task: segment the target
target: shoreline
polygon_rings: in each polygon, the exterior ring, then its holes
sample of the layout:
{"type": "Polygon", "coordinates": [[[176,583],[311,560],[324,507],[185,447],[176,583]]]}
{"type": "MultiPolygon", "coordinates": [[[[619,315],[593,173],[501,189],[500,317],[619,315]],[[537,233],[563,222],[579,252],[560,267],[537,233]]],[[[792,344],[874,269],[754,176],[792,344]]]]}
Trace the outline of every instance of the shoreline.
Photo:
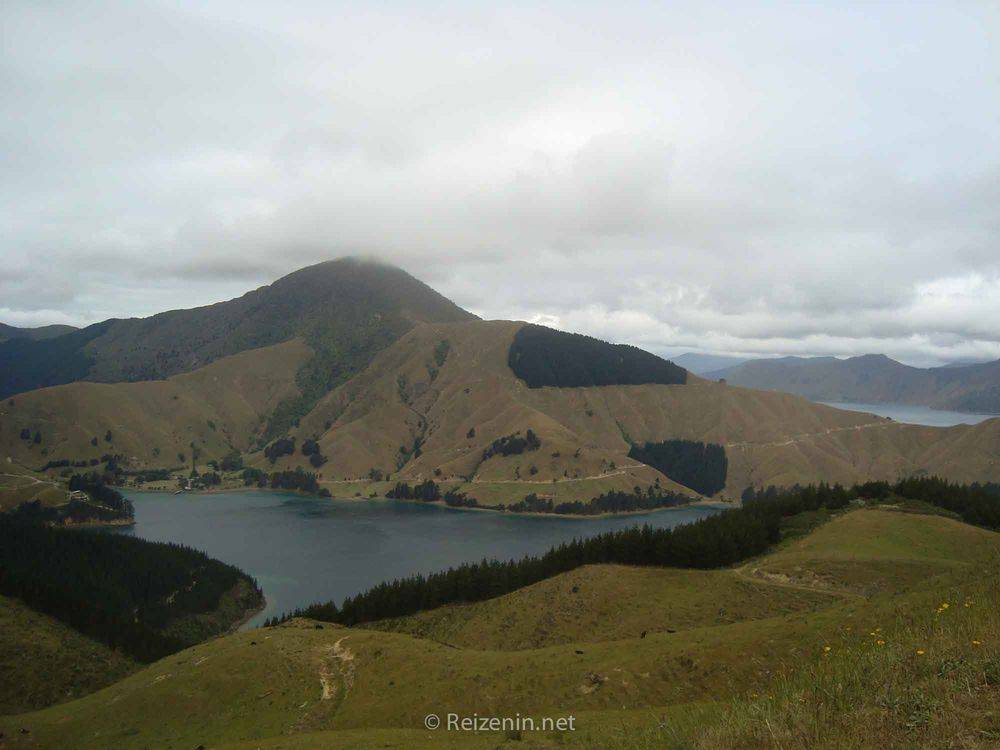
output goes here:
{"type": "Polygon", "coordinates": [[[381,497],[326,497],[294,490],[263,488],[254,486],[185,491],[181,493],[176,493],[169,490],[151,489],[119,486],[115,489],[160,494],[202,496],[248,492],[265,492],[280,493],[326,501],[354,502],[371,501],[411,503],[421,505],[431,505],[452,510],[461,511],[486,512],[512,516],[543,517],[583,520],[644,515],[666,511],[688,509],[693,507],[736,508],[740,506],[738,501],[715,500],[706,498],[696,499],[684,504],[630,511],[593,514],[563,514],[551,512],[512,511],[489,506],[450,506],[442,500],[432,501],[412,500],[381,497]]]}
{"type": "Polygon", "coordinates": [[[266,594],[262,591],[260,603],[255,607],[245,611],[243,616],[229,627],[226,634],[231,634],[239,632],[247,623],[259,614],[267,609],[268,601],[266,594]]]}

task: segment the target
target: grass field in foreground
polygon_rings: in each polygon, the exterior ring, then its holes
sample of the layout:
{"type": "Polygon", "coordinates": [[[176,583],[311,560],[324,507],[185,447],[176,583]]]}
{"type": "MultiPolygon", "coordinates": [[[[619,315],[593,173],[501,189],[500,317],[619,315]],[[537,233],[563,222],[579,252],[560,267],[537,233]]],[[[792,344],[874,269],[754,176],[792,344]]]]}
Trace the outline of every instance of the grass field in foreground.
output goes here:
{"type": "Polygon", "coordinates": [[[98,642],[88,638],[49,616],[33,611],[16,599],[0,596],[0,714],[17,713],[73,699],[110,684],[139,669],[139,664],[98,642]]]}
{"type": "Polygon", "coordinates": [[[670,633],[817,610],[837,600],[832,594],[782,588],[771,584],[746,579],[729,570],[708,571],[630,567],[619,565],[590,565],[494,599],[470,604],[447,606],[408,617],[368,624],[368,628],[406,633],[467,648],[509,650],[537,648],[556,644],[598,642],[641,637],[642,633],[670,633]]]}
{"type": "MultiPolygon", "coordinates": [[[[293,621],[285,626],[222,637],[169,657],[91,696],[30,714],[0,719],[9,747],[115,748],[213,748],[524,747],[713,748],[746,747],[996,747],[1000,597],[997,535],[943,518],[867,510],[843,514],[771,555],[780,564],[808,561],[818,577],[836,587],[854,587],[856,569],[870,564],[877,574],[885,560],[909,560],[930,566],[920,580],[892,580],[865,596],[810,593],[807,578],[790,582],[744,581],[731,571],[692,572],[686,590],[681,571],[629,570],[606,565],[574,572],[595,591],[586,595],[602,616],[589,620],[586,611],[556,618],[548,644],[565,628],[574,641],[510,652],[489,643],[513,615],[512,630],[534,636],[538,620],[520,609],[547,607],[545,590],[525,591],[474,606],[459,628],[471,640],[476,624],[482,628],[484,642],[460,649],[411,635],[293,621]],[[468,735],[422,730],[423,716],[429,713],[496,716],[578,716],[576,732],[468,735]],[[743,583],[785,593],[798,609],[752,611],[746,596],[744,614],[759,617],[735,622],[713,622],[711,597],[697,590],[708,586],[732,596],[743,583]],[[671,598],[691,618],[684,629],[627,635],[599,624],[617,615],[610,606],[620,588],[639,604],[620,596],[622,621],[670,608],[671,598]],[[837,562],[851,560],[850,580],[837,581],[837,562]],[[521,608],[510,603],[519,594],[525,597],[521,608]]],[[[563,607],[576,584],[552,580],[552,607],[563,607]]],[[[748,566],[768,570],[767,555],[748,566]]]]}

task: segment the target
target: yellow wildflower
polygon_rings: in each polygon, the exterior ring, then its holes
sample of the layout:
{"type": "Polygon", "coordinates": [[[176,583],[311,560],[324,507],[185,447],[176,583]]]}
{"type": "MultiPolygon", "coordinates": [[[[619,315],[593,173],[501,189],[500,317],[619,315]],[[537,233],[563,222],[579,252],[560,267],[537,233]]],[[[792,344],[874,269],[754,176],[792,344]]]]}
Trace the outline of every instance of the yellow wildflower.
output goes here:
{"type": "Polygon", "coordinates": [[[880,639],[876,641],[877,645],[881,646],[885,644],[885,641],[880,639]]]}
{"type": "Polygon", "coordinates": [[[924,655],[924,650],[919,649],[915,651],[917,655],[924,655]]]}
{"type": "Polygon", "coordinates": [[[981,645],[981,642],[978,640],[973,640],[972,643],[972,645],[977,646],[981,645]]]}

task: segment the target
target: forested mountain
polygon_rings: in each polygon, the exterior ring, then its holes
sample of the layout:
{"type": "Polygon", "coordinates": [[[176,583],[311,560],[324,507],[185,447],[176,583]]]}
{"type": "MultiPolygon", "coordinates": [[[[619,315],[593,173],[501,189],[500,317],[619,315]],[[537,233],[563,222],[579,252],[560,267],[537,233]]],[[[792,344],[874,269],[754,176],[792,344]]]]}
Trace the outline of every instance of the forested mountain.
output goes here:
{"type": "Polygon", "coordinates": [[[471,315],[400,269],[349,257],[304,268],[234,300],[188,310],[176,310],[140,319],[110,320],[43,341],[20,337],[0,344],[0,396],[80,380],[107,382],[157,380],[199,368],[227,355],[302,338],[316,353],[297,377],[305,395],[315,398],[365,365],[376,352],[394,341],[416,322],[446,322],[473,319],[471,315]]]}
{"type": "Polygon", "coordinates": [[[875,403],[901,403],[975,413],[1000,414],[1000,360],[986,363],[932,368],[919,368],[906,365],[882,355],[873,354],[845,359],[830,357],[805,358],[797,357],[755,360],[733,367],[706,373],[704,377],[715,379],[723,378],[732,385],[789,392],[817,401],[875,403]]]}

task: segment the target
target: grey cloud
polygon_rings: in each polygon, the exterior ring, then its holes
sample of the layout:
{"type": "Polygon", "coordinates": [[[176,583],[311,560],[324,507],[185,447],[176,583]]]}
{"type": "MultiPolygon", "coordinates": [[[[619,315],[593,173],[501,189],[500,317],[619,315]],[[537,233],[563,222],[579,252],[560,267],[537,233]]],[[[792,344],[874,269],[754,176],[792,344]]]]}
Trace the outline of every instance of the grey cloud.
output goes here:
{"type": "Polygon", "coordinates": [[[12,2],[0,10],[8,42],[0,66],[0,295],[0,320],[62,322],[144,314],[234,296],[307,263],[346,254],[370,254],[397,263],[482,316],[541,320],[667,353],[682,348],[746,354],[854,354],[878,350],[914,362],[1000,354],[1000,149],[993,133],[1000,118],[1000,64],[991,47],[1000,15],[987,4],[781,6],[746,2],[520,7],[331,4],[304,2],[288,5],[218,2],[181,8],[149,3],[39,3],[12,2]]]}

